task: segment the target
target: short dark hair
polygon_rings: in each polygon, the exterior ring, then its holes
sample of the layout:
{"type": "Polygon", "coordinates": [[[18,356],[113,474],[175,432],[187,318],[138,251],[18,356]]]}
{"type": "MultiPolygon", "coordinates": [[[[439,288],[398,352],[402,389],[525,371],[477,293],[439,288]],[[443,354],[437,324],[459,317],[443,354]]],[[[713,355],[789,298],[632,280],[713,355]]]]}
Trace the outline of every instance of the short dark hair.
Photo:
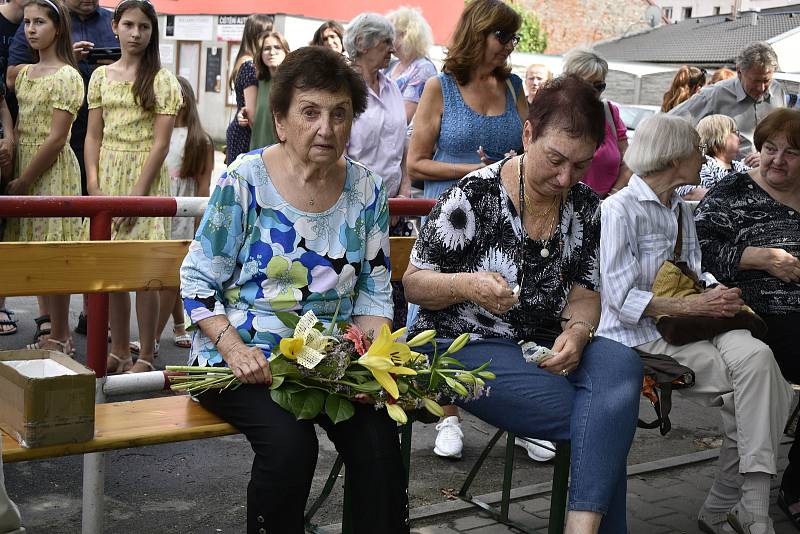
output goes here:
{"type": "Polygon", "coordinates": [[[780,108],[773,111],[759,122],[754,132],[754,145],[757,151],[761,151],[763,145],[771,136],[781,133],[785,135],[790,146],[795,149],[800,149],[800,110],[784,108],[780,108]]]}
{"type": "Polygon", "coordinates": [[[605,134],[605,114],[604,105],[597,97],[593,87],[576,75],[570,74],[558,77],[546,82],[536,93],[530,105],[527,119],[530,123],[534,140],[544,133],[547,129],[554,128],[564,131],[568,136],[586,138],[595,141],[598,147],[602,144],[605,134]]]}
{"type": "Polygon", "coordinates": [[[295,90],[322,90],[334,93],[344,89],[350,94],[353,110],[354,118],[364,112],[367,106],[367,87],[363,77],[350,66],[344,56],[328,48],[317,46],[306,46],[288,54],[273,78],[270,93],[270,105],[274,115],[285,117],[288,112],[295,90]]]}

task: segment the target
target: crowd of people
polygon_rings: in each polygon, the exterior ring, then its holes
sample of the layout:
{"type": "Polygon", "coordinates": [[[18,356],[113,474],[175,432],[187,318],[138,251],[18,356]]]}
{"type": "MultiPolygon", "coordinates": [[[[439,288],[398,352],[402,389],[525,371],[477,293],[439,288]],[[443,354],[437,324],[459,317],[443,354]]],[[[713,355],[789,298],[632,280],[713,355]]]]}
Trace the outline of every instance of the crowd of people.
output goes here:
{"type": "MultiPolygon", "coordinates": [[[[552,459],[552,442],[571,441],[571,478],[566,529],[571,533],[626,533],[626,461],[636,428],[643,373],[640,354],[661,354],[695,370],[696,386],[680,391],[702,405],[720,408],[723,439],[716,479],[697,517],[703,532],[773,533],[769,504],[770,479],[777,474],[778,445],[800,371],[790,334],[800,315],[800,111],[783,109],[784,92],[773,78],[778,58],[767,43],[753,43],[739,54],[735,72],[720,69],[707,81],[707,71],[687,65],[678,71],[658,113],[638,127],[630,144],[616,104],[604,99],[608,62],[590,48],[570,50],[557,78],[543,65],[530,65],[523,80],[511,72],[508,59],[520,39],[521,15],[501,0],[476,0],[465,5],[439,73],[428,56],[432,30],[417,9],[359,14],[344,28],[334,20],[323,23],[306,46],[293,51],[265,14],[248,17],[229,83],[238,107],[227,129],[226,172],[212,185],[213,143],[201,126],[191,85],[159,65],[157,15],[148,0],[123,0],[112,13],[80,0],[14,0],[0,8],[0,32],[7,33],[7,91],[0,107],[0,166],[8,194],[212,196],[203,219],[127,218],[113,221],[113,239],[193,239],[181,269],[181,291],[141,292],[135,296],[140,340],[131,342],[129,294],[111,295],[109,373],[152,371],[162,332],[172,316],[175,343],[190,350],[192,365],[231,367],[243,387],[198,395],[199,402],[243,431],[255,453],[247,495],[247,532],[258,532],[267,517],[275,532],[300,533],[317,456],[315,422],[326,430],[345,460],[354,493],[354,532],[409,532],[406,490],[395,425],[386,413],[364,405],[345,423],[296,420],[259,387],[272,381],[267,356],[288,332],[275,311],[312,311],[323,321],[338,317],[374,334],[383,324],[407,325],[411,334],[435,328],[444,344],[467,331],[474,340],[458,354],[464,364],[477,366],[492,354],[492,395],[445,408],[433,450],[439,457],[460,458],[463,448],[459,408],[527,439],[518,442],[535,461],[552,459]],[[658,326],[663,317],[732,319],[747,305],[765,321],[769,333],[757,336],[740,326],[678,344],[658,326]],[[414,185],[437,204],[419,227],[388,214],[388,199],[411,196],[414,185]],[[653,286],[664,264],[680,263],[700,288],[691,296],[662,296],[653,286]],[[389,235],[418,235],[401,285],[391,282],[389,235]],[[117,60],[92,60],[91,48],[119,45],[117,60]],[[551,356],[535,365],[525,358],[530,345],[551,348],[551,356]],[[695,213],[685,200],[701,200],[695,213]]],[[[41,298],[35,347],[73,353],[68,314],[69,296],[41,298]]],[[[10,219],[5,240],[68,241],[86,238],[88,227],[78,219],[10,219]]],[[[800,445],[794,445],[781,485],[779,504],[800,529],[800,445]]],[[[16,332],[16,319],[0,302],[0,336],[16,332]]]]}

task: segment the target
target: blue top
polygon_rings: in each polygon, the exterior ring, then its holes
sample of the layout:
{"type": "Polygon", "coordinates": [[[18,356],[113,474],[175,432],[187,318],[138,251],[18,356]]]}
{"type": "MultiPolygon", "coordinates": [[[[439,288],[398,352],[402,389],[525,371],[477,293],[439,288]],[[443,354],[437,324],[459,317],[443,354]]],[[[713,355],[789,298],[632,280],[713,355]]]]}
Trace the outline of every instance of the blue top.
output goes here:
{"type": "MultiPolygon", "coordinates": [[[[293,333],[275,315],[274,311],[290,311],[301,315],[311,310],[322,322],[330,322],[338,306],[337,320],[349,321],[352,316],[368,315],[392,319],[393,315],[388,228],[388,202],[381,178],[359,164],[346,158],[346,179],[340,198],[330,209],[320,213],[304,212],[290,205],[276,190],[261,156],[264,149],[260,148],[238,157],[220,178],[181,269],[181,290],[186,312],[192,324],[214,315],[226,315],[245,343],[263,349],[266,355],[284,337],[293,333]]],[[[193,336],[190,362],[200,365],[224,365],[212,341],[198,329],[193,336]]]]}
{"type": "MultiPolygon", "coordinates": [[[[462,96],[455,78],[449,73],[439,73],[443,100],[443,110],[437,149],[433,157],[434,161],[454,163],[479,163],[478,148],[482,146],[488,158],[494,160],[502,160],[509,150],[518,150],[522,144],[522,130],[523,124],[516,107],[515,95],[523,94],[522,80],[513,74],[509,77],[515,93],[508,87],[505,111],[502,115],[490,116],[479,114],[467,105],[462,96]]],[[[445,191],[458,180],[438,181],[425,181],[423,197],[437,199],[445,191]]]]}

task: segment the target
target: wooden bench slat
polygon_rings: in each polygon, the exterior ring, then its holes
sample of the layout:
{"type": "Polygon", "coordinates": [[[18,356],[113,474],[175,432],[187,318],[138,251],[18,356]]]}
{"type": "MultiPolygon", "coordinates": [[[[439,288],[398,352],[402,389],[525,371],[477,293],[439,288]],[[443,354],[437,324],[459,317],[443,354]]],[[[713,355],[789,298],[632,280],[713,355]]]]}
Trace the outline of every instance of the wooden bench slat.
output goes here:
{"type": "Polygon", "coordinates": [[[2,452],[3,462],[7,463],[79,454],[229,435],[239,433],[234,427],[208,411],[185,395],[101,404],[96,405],[95,438],[86,442],[34,448],[23,448],[8,434],[2,432],[3,448],[2,452]]]}
{"type": "Polygon", "coordinates": [[[168,287],[178,287],[179,268],[188,248],[188,241],[97,241],[93,242],[44,242],[0,243],[0,256],[4,260],[3,275],[0,279],[0,295],[11,296],[69,294],[147,290],[168,287]]]}
{"type": "MultiPolygon", "coordinates": [[[[4,263],[3,275],[0,279],[0,295],[14,296],[95,293],[162,289],[166,287],[179,287],[179,269],[188,248],[189,241],[89,241],[85,242],[60,242],[0,243],[0,255],[4,263]]],[[[400,281],[406,269],[415,237],[390,237],[392,273],[392,281],[400,281]]]]}

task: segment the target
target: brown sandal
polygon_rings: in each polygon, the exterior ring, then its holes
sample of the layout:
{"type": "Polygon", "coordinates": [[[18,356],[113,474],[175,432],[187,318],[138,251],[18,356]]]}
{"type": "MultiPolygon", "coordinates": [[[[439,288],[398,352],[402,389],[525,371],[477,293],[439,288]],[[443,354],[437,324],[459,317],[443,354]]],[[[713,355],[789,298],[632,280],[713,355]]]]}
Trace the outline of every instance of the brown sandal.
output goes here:
{"type": "Polygon", "coordinates": [[[133,374],[143,372],[156,371],[154,365],[150,362],[141,358],[138,358],[131,368],[124,373],[129,374],[133,374]],[[141,363],[146,369],[140,370],[136,370],[136,366],[141,363]]]}
{"type": "Polygon", "coordinates": [[[133,367],[132,359],[130,356],[124,359],[114,354],[109,352],[108,357],[110,361],[114,362],[114,367],[112,371],[110,364],[108,365],[109,361],[107,361],[107,375],[126,373],[133,367]],[[131,364],[130,366],[126,367],[126,364],[131,364]]]}

